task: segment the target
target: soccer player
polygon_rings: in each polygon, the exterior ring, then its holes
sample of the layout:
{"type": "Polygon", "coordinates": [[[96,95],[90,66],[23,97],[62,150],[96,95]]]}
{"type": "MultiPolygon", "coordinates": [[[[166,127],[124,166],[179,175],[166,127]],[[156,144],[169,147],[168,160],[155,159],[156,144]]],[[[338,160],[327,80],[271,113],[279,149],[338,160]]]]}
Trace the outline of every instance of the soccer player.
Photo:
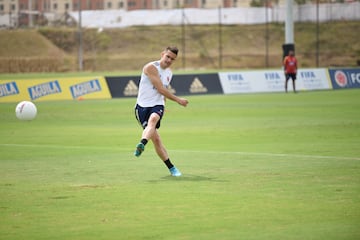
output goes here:
{"type": "Polygon", "coordinates": [[[297,73],[297,60],[294,54],[294,50],[290,50],[288,54],[289,55],[284,58],[283,66],[284,64],[285,78],[285,92],[287,92],[288,82],[288,81],[291,77],[292,80],[293,88],[294,93],[296,93],[296,89],[295,84],[297,73]]]}
{"type": "Polygon", "coordinates": [[[181,176],[181,172],[173,165],[163,144],[158,130],[160,127],[161,120],[164,114],[165,102],[166,98],[176,102],[185,107],[189,104],[187,99],[178,97],[170,92],[167,87],[169,86],[172,78],[172,72],[170,67],[177,57],[178,51],[177,47],[167,47],[163,52],[162,50],[160,60],[147,63],[143,68],[143,69],[139,85],[139,90],[135,110],[135,117],[143,129],[141,140],[137,145],[134,154],[137,158],[140,156],[149,140],[153,142],[157,154],[169,169],[171,175],[176,177],[181,176]]]}

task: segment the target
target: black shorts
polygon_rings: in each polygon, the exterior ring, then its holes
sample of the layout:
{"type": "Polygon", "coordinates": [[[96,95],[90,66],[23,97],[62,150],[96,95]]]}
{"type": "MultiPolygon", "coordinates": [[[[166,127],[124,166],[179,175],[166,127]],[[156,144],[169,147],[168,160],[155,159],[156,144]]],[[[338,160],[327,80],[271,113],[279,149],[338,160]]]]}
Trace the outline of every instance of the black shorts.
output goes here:
{"type": "Polygon", "coordinates": [[[292,80],[296,80],[296,73],[287,73],[286,75],[285,73],[286,80],[289,80],[291,77],[292,80]]]}
{"type": "Polygon", "coordinates": [[[153,107],[142,107],[137,104],[135,108],[135,116],[137,120],[144,130],[146,126],[147,126],[149,118],[152,113],[155,113],[159,115],[160,117],[160,118],[156,126],[157,129],[160,128],[160,122],[163,116],[164,112],[164,106],[162,105],[157,105],[153,107]]]}

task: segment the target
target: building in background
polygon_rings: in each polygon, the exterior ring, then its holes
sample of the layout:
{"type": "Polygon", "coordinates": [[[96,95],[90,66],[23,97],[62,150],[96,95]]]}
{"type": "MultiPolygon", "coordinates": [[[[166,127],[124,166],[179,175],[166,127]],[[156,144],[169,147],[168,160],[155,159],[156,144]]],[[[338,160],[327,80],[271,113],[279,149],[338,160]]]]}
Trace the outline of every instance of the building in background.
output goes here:
{"type": "MultiPolygon", "coordinates": [[[[0,0],[0,27],[33,26],[32,23],[35,25],[45,25],[49,22],[58,22],[67,23],[69,16],[69,12],[79,11],[81,6],[81,10],[121,10],[125,11],[140,10],[178,9],[181,8],[199,8],[206,9],[223,8],[258,7],[268,6],[272,8],[278,6],[284,6],[287,0],[0,0]]],[[[320,3],[341,3],[360,2],[360,0],[294,0],[295,4],[320,3]]]]}
{"type": "Polygon", "coordinates": [[[79,9],[79,2],[81,2],[82,10],[103,10],[116,9],[129,10],[152,9],[161,9],[190,8],[216,8],[221,7],[225,8],[232,7],[249,7],[252,0],[0,0],[0,14],[29,10],[34,11],[63,13],[67,11],[75,11],[79,9]],[[30,2],[32,6],[30,7],[30,2]]]}
{"type": "MultiPolygon", "coordinates": [[[[0,14],[5,14],[28,10],[43,12],[49,12],[61,14],[67,11],[77,11],[79,8],[79,2],[81,2],[82,10],[103,10],[118,9],[125,10],[156,9],[194,8],[216,8],[220,7],[225,8],[241,7],[260,6],[269,5],[267,6],[281,5],[285,4],[286,0],[0,0],[0,14]],[[31,9],[29,6],[30,2],[32,4],[31,9]]],[[[360,1],[358,0],[319,0],[320,3],[351,2],[360,1]]],[[[300,4],[317,2],[317,0],[294,0],[295,2],[300,4]]]]}

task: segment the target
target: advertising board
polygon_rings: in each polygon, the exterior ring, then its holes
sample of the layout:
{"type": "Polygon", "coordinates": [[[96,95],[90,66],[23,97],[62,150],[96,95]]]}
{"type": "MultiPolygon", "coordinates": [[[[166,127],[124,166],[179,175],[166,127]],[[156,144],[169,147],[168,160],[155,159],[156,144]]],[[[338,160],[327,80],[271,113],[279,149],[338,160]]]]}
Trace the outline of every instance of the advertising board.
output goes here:
{"type": "MultiPolygon", "coordinates": [[[[285,92],[285,77],[284,72],[281,70],[267,70],[251,71],[229,72],[220,72],[219,74],[220,82],[225,94],[240,93],[270,92],[285,92]]],[[[297,74],[296,87],[297,91],[317,90],[324,89],[331,89],[331,84],[326,69],[300,69],[297,74]]],[[[288,89],[292,90],[291,79],[288,83],[288,89]]]]}
{"type": "MultiPolygon", "coordinates": [[[[185,74],[173,75],[170,85],[170,91],[175,94],[180,95],[191,95],[208,94],[212,94],[223,93],[219,78],[215,72],[211,74],[185,74]]],[[[138,88],[140,76],[124,76],[122,77],[106,77],[107,84],[108,84],[111,95],[113,98],[128,97],[136,97],[138,92],[138,88]]]]}
{"type": "Polygon", "coordinates": [[[81,99],[99,99],[110,98],[110,94],[105,79],[102,77],[76,77],[72,78],[43,79],[21,80],[0,80],[0,102],[17,102],[25,100],[32,101],[62,100],[81,99]]]}
{"type": "Polygon", "coordinates": [[[329,73],[332,84],[334,89],[355,88],[360,88],[360,68],[351,68],[353,69],[347,68],[337,68],[335,69],[329,69],[329,73]]]}

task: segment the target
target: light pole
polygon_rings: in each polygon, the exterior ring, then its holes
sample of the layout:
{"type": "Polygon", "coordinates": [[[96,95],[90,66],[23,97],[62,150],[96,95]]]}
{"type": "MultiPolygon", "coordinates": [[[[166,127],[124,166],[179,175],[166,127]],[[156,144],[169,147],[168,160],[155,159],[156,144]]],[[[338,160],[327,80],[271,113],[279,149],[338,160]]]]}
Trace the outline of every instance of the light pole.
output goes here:
{"type": "Polygon", "coordinates": [[[288,54],[289,50],[293,50],[295,53],[294,35],[293,24],[294,26],[293,17],[293,1],[295,0],[286,0],[286,12],[285,31],[285,44],[283,44],[283,58],[288,54]]]}
{"type": "Polygon", "coordinates": [[[286,5],[286,14],[285,31],[285,43],[289,44],[294,43],[294,37],[293,24],[294,26],[293,19],[293,0],[287,0],[286,5]]]}
{"type": "Polygon", "coordinates": [[[221,6],[218,7],[219,13],[219,69],[222,69],[222,30],[221,13],[221,6]]]}
{"type": "Polygon", "coordinates": [[[185,71],[186,65],[186,60],[185,51],[186,53],[185,47],[186,43],[185,34],[185,11],[183,6],[182,9],[182,29],[181,27],[182,33],[182,66],[185,71]]]}
{"type": "Polygon", "coordinates": [[[319,67],[319,0],[317,0],[316,5],[316,67],[319,67]]]}
{"type": "Polygon", "coordinates": [[[29,0],[28,4],[29,4],[28,10],[29,9],[28,17],[29,19],[28,18],[29,22],[29,27],[31,28],[33,27],[33,23],[32,8],[32,0],[29,0]]]}
{"type": "Polygon", "coordinates": [[[268,10],[268,0],[266,0],[265,3],[265,16],[266,20],[265,33],[265,51],[265,67],[268,68],[269,66],[269,27],[268,10]]]}
{"type": "Polygon", "coordinates": [[[81,0],[78,0],[78,11],[79,15],[78,28],[78,36],[79,42],[78,57],[79,71],[82,71],[83,69],[83,47],[82,30],[82,22],[81,15],[82,17],[81,8],[81,0]]]}

